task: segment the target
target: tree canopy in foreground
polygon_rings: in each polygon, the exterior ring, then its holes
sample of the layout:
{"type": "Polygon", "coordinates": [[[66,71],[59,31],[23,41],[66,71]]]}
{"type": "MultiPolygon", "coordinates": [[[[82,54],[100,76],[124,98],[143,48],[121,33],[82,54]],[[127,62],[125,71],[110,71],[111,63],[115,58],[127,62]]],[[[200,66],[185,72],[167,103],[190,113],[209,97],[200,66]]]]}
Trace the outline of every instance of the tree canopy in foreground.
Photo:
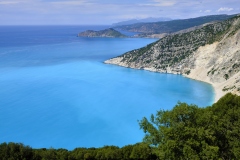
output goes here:
{"type": "Polygon", "coordinates": [[[240,96],[233,95],[229,93],[222,98],[216,103],[211,106],[204,108],[200,108],[195,105],[191,105],[184,103],[179,103],[171,110],[167,111],[161,110],[156,113],[156,115],[151,115],[150,120],[144,117],[140,122],[139,120],[140,128],[146,133],[143,142],[132,145],[128,145],[121,148],[114,146],[106,146],[99,148],[77,148],[71,151],[64,149],[43,148],[39,149],[33,149],[20,143],[4,143],[0,144],[0,159],[3,160],[56,160],[118,160],[155,160],[160,159],[183,160],[192,159],[197,160],[208,159],[225,160],[240,159],[240,96]]]}
{"type": "Polygon", "coordinates": [[[149,120],[144,117],[140,122],[140,126],[146,134],[143,141],[158,149],[155,150],[157,155],[160,159],[192,159],[196,160],[201,159],[240,159],[240,97],[229,93],[227,94],[216,103],[211,106],[212,107],[200,108],[195,105],[189,105],[185,103],[179,103],[170,111],[159,110],[156,115],[152,115],[149,120]]]}

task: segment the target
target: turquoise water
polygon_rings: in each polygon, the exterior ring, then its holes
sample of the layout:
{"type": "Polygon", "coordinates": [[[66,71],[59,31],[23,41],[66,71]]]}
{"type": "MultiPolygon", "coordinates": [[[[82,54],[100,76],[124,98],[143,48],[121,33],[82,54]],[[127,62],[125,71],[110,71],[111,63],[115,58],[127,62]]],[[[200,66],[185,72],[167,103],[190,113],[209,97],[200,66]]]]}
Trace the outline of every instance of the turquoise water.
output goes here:
{"type": "Polygon", "coordinates": [[[170,109],[179,101],[193,103],[202,106],[212,105],[214,97],[213,88],[208,84],[183,77],[179,75],[163,74],[155,73],[142,70],[137,70],[104,64],[103,61],[121,54],[127,51],[138,48],[155,41],[154,39],[135,39],[127,38],[123,39],[113,38],[79,38],[74,35],[78,32],[87,28],[80,26],[64,26],[52,28],[50,27],[23,27],[1,28],[0,61],[0,142],[21,142],[35,148],[48,147],[72,149],[76,147],[100,147],[106,145],[113,145],[122,146],[135,143],[141,141],[143,137],[143,132],[139,129],[138,120],[145,116],[149,117],[151,113],[155,113],[160,109],[170,109]],[[17,35],[14,40],[9,34],[17,35]]]}

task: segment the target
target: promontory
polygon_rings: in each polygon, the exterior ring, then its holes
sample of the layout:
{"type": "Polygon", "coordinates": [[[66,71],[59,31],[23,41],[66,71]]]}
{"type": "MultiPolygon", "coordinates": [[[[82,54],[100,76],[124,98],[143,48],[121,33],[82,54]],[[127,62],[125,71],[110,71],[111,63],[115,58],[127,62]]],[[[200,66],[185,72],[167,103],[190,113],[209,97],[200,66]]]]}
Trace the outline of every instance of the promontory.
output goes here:
{"type": "Polygon", "coordinates": [[[112,28],[107,29],[98,31],[89,30],[82,32],[78,34],[78,37],[102,37],[117,38],[123,38],[127,37],[127,36],[112,28]]]}
{"type": "Polygon", "coordinates": [[[212,23],[195,30],[184,33],[171,34],[157,41],[142,48],[133,50],[126,53],[115,58],[105,61],[105,63],[114,64],[127,67],[165,73],[181,74],[187,77],[209,83],[214,87],[216,95],[214,100],[216,101],[221,97],[228,92],[231,92],[240,96],[240,21],[240,15],[237,15],[229,19],[219,22],[212,23]]]}

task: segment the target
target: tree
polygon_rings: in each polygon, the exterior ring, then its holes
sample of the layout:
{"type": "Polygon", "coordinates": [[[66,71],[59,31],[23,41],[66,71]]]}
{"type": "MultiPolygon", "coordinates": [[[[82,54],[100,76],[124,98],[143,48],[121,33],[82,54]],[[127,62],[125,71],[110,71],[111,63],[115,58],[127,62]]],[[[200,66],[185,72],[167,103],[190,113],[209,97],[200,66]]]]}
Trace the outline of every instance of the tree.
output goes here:
{"type": "Polygon", "coordinates": [[[131,153],[130,156],[131,159],[143,160],[147,160],[156,159],[156,158],[152,153],[151,148],[148,144],[144,143],[138,143],[134,145],[131,153]]]}
{"type": "Polygon", "coordinates": [[[212,125],[213,130],[215,131],[214,136],[216,137],[217,141],[215,141],[215,145],[219,146],[219,154],[222,159],[240,159],[240,106],[240,97],[229,93],[230,94],[227,94],[222,98],[215,104],[212,107],[212,112],[214,113],[215,117],[215,118],[212,125]]]}
{"type": "Polygon", "coordinates": [[[15,143],[9,142],[11,143],[4,143],[0,144],[0,155],[1,159],[6,160],[18,160],[23,159],[28,160],[33,159],[33,152],[31,147],[23,145],[22,143],[15,143]]]}
{"type": "Polygon", "coordinates": [[[130,158],[131,153],[133,149],[133,145],[128,145],[121,148],[122,155],[122,159],[125,160],[129,160],[130,158]]]}
{"type": "Polygon", "coordinates": [[[239,143],[240,135],[240,97],[230,94],[228,94],[220,99],[217,103],[210,107],[203,108],[199,108],[195,105],[189,105],[185,103],[178,103],[171,111],[164,111],[162,110],[158,111],[156,115],[151,115],[150,121],[145,117],[139,122],[140,126],[146,134],[143,141],[156,147],[158,156],[163,159],[216,159],[220,158],[225,159],[239,159],[240,153],[240,141],[239,143]]]}

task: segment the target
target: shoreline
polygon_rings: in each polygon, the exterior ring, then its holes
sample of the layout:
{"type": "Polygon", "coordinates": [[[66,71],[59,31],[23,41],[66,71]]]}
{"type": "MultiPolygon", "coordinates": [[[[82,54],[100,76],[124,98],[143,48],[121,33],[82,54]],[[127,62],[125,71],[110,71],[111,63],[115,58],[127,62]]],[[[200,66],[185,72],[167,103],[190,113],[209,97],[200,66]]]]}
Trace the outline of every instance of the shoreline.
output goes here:
{"type": "MultiPolygon", "coordinates": [[[[234,21],[231,22],[231,27],[225,31],[228,31],[222,35],[223,37],[218,40],[217,38],[214,42],[208,44],[207,42],[203,45],[197,46],[193,52],[192,50],[191,56],[186,57],[180,61],[175,63],[175,59],[172,59],[171,65],[168,61],[165,65],[164,59],[162,57],[166,54],[158,47],[165,48],[161,46],[163,43],[166,47],[170,43],[165,40],[157,42],[145,47],[144,50],[135,50],[127,52],[127,56],[121,56],[107,60],[106,59],[105,63],[113,64],[125,67],[137,69],[141,69],[153,72],[167,73],[172,74],[179,74],[188,78],[195,80],[201,81],[209,84],[213,86],[214,92],[214,103],[216,103],[221,97],[230,92],[231,93],[240,96],[240,56],[239,58],[240,48],[239,42],[240,32],[239,28],[240,24],[240,20],[238,16],[234,21]],[[136,56],[132,55],[136,54],[136,56]],[[174,62],[175,65],[172,64],[174,62]]],[[[175,52],[179,48],[170,45],[172,48],[171,52],[175,52]]],[[[184,48],[188,43],[184,44],[179,45],[184,48]]],[[[177,52],[174,54],[180,54],[181,57],[182,52],[177,52]]],[[[191,43],[190,47],[194,48],[194,44],[191,43]]],[[[192,38],[195,36],[199,36],[197,32],[192,38]]],[[[185,36],[181,37],[185,40],[185,36]]],[[[200,42],[196,39],[196,43],[200,42]]],[[[190,48],[185,48],[185,50],[190,48]]],[[[176,40],[176,44],[178,44],[176,40]]],[[[172,58],[174,57],[170,55],[172,58]]]]}
{"type": "Polygon", "coordinates": [[[166,74],[171,74],[180,75],[187,78],[194,80],[199,81],[210,84],[213,88],[214,94],[214,99],[213,104],[217,102],[220,98],[226,94],[228,92],[223,92],[220,86],[221,86],[221,83],[217,83],[211,82],[212,81],[206,79],[206,80],[201,79],[196,77],[192,75],[181,74],[179,73],[164,71],[157,70],[152,68],[136,68],[128,66],[127,66],[123,63],[120,62],[119,57],[117,57],[104,61],[103,63],[112,65],[116,65],[122,67],[135,69],[139,70],[143,70],[151,72],[166,74]]]}
{"type": "Polygon", "coordinates": [[[214,92],[214,99],[213,103],[215,103],[222,97],[227,93],[225,93],[223,92],[219,85],[219,84],[214,83],[209,81],[205,81],[200,79],[197,79],[187,75],[181,75],[183,76],[190,79],[206,83],[210,84],[213,88],[214,92]]]}

